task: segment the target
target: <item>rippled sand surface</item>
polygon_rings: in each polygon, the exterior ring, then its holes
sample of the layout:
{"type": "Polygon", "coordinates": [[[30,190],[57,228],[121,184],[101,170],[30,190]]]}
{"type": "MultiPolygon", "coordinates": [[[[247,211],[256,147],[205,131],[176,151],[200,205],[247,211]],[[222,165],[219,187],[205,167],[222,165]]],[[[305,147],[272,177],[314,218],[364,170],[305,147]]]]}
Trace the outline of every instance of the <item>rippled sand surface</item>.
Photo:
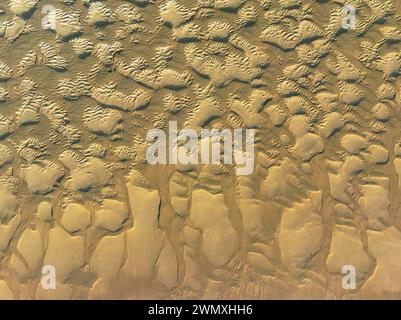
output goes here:
{"type": "Polygon", "coordinates": [[[0,299],[366,299],[401,298],[401,133],[400,129],[401,5],[397,0],[302,1],[287,0],[1,0],[0,5],[0,299]],[[147,131],[156,128],[168,131],[169,121],[177,121],[179,129],[255,129],[255,167],[252,175],[236,175],[235,165],[214,164],[192,165],[151,165],[146,161],[147,131]],[[355,24],[346,29],[347,15],[344,4],[356,9],[355,24]],[[45,287],[49,276],[54,271],[54,287],[45,287]]]}

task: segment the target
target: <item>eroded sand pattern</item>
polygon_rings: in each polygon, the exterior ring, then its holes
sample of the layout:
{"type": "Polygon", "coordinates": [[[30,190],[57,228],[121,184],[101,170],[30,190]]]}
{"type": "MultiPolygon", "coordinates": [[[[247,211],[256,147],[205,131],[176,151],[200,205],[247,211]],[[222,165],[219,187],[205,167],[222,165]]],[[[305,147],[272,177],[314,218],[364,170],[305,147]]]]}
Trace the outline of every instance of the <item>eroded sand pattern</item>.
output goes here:
{"type": "Polygon", "coordinates": [[[401,298],[401,134],[400,127],[401,81],[401,7],[398,0],[106,0],[0,0],[0,299],[300,299],[401,298]],[[178,121],[178,128],[255,129],[255,169],[250,176],[235,175],[235,165],[150,165],[146,162],[147,132],[156,127],[167,131],[169,121],[178,121]],[[56,273],[56,289],[42,287],[43,267],[54,266],[56,273]],[[343,266],[354,266],[356,273],[356,288],[343,288],[343,266]],[[355,28],[344,29],[345,5],[353,6],[357,11],[355,28]]]}

